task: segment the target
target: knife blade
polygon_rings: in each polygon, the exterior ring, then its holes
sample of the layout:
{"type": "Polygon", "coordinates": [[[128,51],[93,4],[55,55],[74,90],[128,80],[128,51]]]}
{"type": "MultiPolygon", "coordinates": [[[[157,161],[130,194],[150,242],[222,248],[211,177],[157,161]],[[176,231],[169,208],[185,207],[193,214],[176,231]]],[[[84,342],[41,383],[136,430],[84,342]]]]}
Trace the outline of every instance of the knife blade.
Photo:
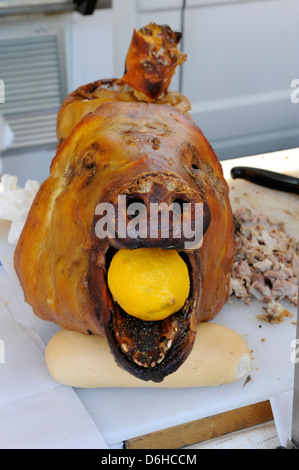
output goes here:
{"type": "Polygon", "coordinates": [[[236,166],[231,169],[231,175],[233,179],[241,178],[259,185],[278,190],[288,192],[299,194],[299,178],[292,176],[263,169],[244,166],[236,166]]]}
{"type": "MultiPolygon", "coordinates": [[[[292,449],[299,449],[299,358],[295,354],[294,375],[293,397],[292,420],[291,436],[288,440],[287,444],[287,448],[292,449]]],[[[296,344],[299,344],[299,305],[298,303],[297,311],[296,334],[296,344]]],[[[298,287],[298,293],[299,291],[299,285],[298,287]]]]}

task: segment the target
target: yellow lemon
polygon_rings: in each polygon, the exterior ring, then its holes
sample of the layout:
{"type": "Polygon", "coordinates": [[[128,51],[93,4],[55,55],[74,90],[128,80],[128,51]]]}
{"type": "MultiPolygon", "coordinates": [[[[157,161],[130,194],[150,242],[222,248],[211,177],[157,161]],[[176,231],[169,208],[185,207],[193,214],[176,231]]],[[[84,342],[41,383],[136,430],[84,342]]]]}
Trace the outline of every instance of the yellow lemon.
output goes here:
{"type": "Polygon", "coordinates": [[[111,293],[116,301],[124,311],[133,316],[146,321],[152,321],[161,320],[178,311],[184,304],[189,294],[190,284],[188,269],[185,263],[176,250],[166,250],[158,248],[141,248],[134,250],[119,250],[112,259],[108,272],[108,285],[111,293]]]}

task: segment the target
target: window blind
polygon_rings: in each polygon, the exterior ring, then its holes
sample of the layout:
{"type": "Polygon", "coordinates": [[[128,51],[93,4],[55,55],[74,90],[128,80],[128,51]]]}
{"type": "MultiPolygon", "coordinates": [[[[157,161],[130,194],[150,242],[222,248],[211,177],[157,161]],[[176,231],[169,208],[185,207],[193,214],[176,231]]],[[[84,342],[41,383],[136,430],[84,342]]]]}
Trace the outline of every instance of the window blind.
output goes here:
{"type": "Polygon", "coordinates": [[[65,86],[60,66],[58,36],[54,35],[46,35],[41,37],[29,37],[0,40],[0,77],[5,85],[5,102],[0,105],[0,109],[6,120],[11,127],[15,137],[14,142],[11,148],[19,148],[56,142],[56,121],[57,113],[62,101],[62,91],[65,86]]]}

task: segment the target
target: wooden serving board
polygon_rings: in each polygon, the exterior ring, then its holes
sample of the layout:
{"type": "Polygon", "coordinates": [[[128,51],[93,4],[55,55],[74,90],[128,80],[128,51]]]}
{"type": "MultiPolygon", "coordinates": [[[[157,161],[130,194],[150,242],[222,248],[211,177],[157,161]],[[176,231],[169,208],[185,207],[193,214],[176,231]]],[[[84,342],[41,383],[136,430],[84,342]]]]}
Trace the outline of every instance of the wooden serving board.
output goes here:
{"type": "MultiPolygon", "coordinates": [[[[296,336],[296,307],[287,303],[286,308],[295,316],[285,319],[282,323],[271,325],[256,318],[263,312],[261,303],[255,301],[248,307],[241,301],[236,300],[227,303],[213,322],[232,328],[246,340],[252,352],[252,365],[249,377],[245,377],[237,382],[217,387],[209,387],[186,389],[156,389],[151,387],[143,389],[75,389],[78,395],[108,444],[112,446],[124,442],[126,448],[178,448],[273,419],[271,408],[269,401],[270,397],[292,389],[293,385],[293,365],[290,358],[292,350],[291,343],[296,336]]],[[[269,189],[241,180],[231,181],[230,170],[233,166],[241,165],[256,166],[299,176],[299,149],[285,151],[221,162],[225,176],[231,188],[231,201],[234,209],[242,205],[247,204],[259,211],[272,215],[285,222],[288,232],[299,239],[299,196],[269,189]]],[[[15,283],[11,261],[12,249],[1,235],[0,256],[10,278],[15,283]]],[[[32,322],[45,342],[53,335],[57,328],[32,316],[32,322]]]]}

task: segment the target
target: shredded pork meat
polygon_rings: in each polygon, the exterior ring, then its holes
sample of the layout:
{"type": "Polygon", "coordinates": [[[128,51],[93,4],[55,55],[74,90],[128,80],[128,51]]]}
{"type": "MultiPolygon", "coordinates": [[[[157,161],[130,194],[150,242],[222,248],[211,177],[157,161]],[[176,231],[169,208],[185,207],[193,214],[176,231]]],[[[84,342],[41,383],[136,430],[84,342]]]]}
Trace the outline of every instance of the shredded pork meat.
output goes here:
{"type": "Polygon", "coordinates": [[[284,223],[277,221],[266,215],[258,214],[250,208],[240,208],[234,212],[236,248],[230,287],[230,298],[242,298],[247,306],[255,299],[263,303],[264,314],[257,317],[271,323],[281,322],[285,316],[291,316],[290,312],[281,305],[281,300],[287,300],[294,305],[298,304],[299,253],[299,243],[286,232],[284,223]]]}

